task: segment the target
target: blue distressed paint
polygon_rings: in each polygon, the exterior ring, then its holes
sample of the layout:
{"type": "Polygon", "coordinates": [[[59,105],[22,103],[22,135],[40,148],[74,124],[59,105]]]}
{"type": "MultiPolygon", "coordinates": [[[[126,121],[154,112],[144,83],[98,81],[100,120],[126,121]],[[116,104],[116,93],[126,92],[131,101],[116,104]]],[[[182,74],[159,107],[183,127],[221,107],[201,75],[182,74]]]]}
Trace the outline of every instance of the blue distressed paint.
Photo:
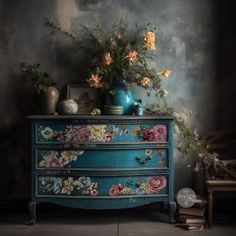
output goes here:
{"type": "Polygon", "coordinates": [[[32,153],[32,167],[31,182],[32,182],[31,201],[29,207],[31,219],[31,223],[35,223],[36,217],[36,203],[47,202],[73,207],[88,209],[118,209],[135,207],[155,202],[164,202],[169,203],[170,209],[170,218],[172,222],[176,204],[173,201],[173,122],[171,117],[147,116],[121,116],[117,117],[107,116],[94,117],[86,116],[30,116],[31,121],[32,153]],[[107,142],[103,142],[101,138],[106,133],[112,134],[112,138],[107,142]],[[63,142],[58,141],[58,133],[63,136],[63,142]],[[77,140],[78,137],[85,141],[77,140]],[[100,136],[96,137],[97,131],[100,136]],[[64,137],[69,137],[68,141],[64,137]]]}
{"type": "Polygon", "coordinates": [[[65,169],[76,168],[74,169],[83,168],[91,168],[91,162],[92,164],[92,168],[106,168],[104,169],[113,168],[145,168],[168,168],[168,148],[157,148],[135,149],[129,149],[125,150],[121,149],[117,149],[115,152],[111,149],[84,149],[72,150],[64,149],[48,148],[50,149],[42,148],[36,148],[36,169],[65,169]],[[71,153],[75,153],[72,160],[68,162],[63,160],[63,155],[68,155],[71,153]],[[52,156],[56,159],[57,163],[53,164],[50,163],[50,157],[52,156]],[[78,151],[78,154],[75,152],[78,151]],[[150,157],[150,159],[147,158],[150,157]]]}

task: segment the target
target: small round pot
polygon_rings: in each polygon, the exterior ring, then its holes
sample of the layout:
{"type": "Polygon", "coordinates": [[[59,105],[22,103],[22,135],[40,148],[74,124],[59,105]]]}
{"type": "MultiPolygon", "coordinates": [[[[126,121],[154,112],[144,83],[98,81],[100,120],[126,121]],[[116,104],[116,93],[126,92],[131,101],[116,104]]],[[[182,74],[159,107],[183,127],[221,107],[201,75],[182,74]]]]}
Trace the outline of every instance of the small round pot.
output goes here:
{"type": "Polygon", "coordinates": [[[66,100],[64,100],[59,103],[58,107],[59,113],[65,115],[69,115],[76,114],[78,111],[78,105],[74,100],[70,99],[66,100]]]}

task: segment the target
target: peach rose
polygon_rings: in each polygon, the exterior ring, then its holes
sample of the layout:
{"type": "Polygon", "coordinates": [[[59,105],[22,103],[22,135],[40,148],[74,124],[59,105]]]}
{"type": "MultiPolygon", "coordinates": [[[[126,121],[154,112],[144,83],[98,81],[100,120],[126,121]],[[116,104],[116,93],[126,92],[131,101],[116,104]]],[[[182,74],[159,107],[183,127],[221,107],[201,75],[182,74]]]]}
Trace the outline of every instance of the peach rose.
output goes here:
{"type": "Polygon", "coordinates": [[[91,133],[88,127],[86,126],[81,126],[77,131],[75,137],[78,142],[84,142],[88,141],[91,133]]]}

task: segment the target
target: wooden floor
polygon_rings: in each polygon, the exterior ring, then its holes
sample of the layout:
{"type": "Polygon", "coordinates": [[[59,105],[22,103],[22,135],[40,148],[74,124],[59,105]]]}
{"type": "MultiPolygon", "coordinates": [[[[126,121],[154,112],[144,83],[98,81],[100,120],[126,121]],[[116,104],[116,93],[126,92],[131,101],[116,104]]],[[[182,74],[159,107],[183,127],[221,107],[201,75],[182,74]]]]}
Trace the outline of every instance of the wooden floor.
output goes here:
{"type": "Polygon", "coordinates": [[[190,236],[199,235],[219,236],[226,235],[224,236],[236,235],[236,224],[232,222],[228,223],[215,224],[212,229],[204,229],[203,231],[189,232],[168,223],[167,222],[168,219],[166,215],[154,212],[140,212],[127,211],[123,212],[115,213],[107,212],[109,213],[92,212],[86,213],[82,212],[61,214],[49,212],[50,213],[42,213],[38,215],[37,223],[33,226],[27,225],[28,221],[28,216],[24,213],[8,213],[0,212],[0,236],[54,236],[132,236],[159,236],[157,235],[165,236],[192,235],[190,236]]]}

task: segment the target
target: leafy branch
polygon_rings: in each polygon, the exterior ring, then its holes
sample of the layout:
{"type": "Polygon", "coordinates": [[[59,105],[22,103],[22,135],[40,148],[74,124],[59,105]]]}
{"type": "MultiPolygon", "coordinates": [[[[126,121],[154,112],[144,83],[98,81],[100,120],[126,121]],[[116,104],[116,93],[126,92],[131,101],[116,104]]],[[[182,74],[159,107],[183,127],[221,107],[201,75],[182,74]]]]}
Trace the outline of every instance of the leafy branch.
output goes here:
{"type": "Polygon", "coordinates": [[[40,64],[33,64],[21,63],[20,66],[22,70],[28,74],[30,79],[35,83],[35,88],[39,94],[43,91],[45,91],[48,87],[56,85],[56,84],[49,74],[45,72],[42,72],[40,68],[40,64]]]}
{"type": "Polygon", "coordinates": [[[65,36],[69,37],[73,40],[75,40],[75,36],[72,34],[66,31],[63,31],[60,27],[56,25],[48,19],[46,19],[45,22],[46,26],[47,26],[52,29],[51,35],[52,34],[54,34],[56,32],[60,32],[64,34],[65,36]]]}

